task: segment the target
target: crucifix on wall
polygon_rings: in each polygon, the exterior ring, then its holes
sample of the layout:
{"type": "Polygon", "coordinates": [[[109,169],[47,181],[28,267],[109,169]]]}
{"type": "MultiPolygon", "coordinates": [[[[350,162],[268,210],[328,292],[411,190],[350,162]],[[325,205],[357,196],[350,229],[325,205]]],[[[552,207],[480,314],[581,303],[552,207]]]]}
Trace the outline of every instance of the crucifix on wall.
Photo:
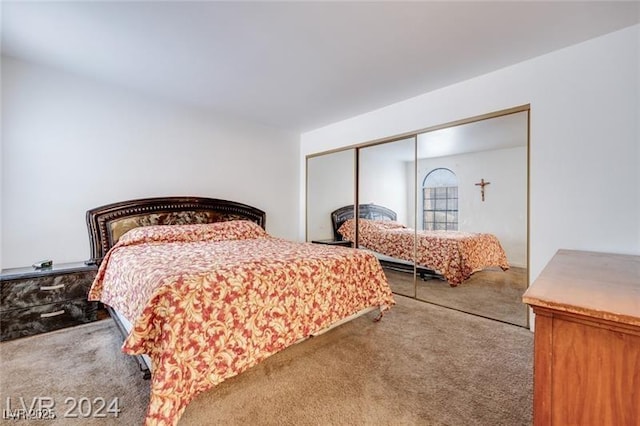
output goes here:
{"type": "Polygon", "coordinates": [[[480,186],[481,192],[482,201],[484,202],[485,200],[485,186],[490,184],[490,182],[485,182],[483,177],[479,183],[475,183],[476,186],[480,186]]]}

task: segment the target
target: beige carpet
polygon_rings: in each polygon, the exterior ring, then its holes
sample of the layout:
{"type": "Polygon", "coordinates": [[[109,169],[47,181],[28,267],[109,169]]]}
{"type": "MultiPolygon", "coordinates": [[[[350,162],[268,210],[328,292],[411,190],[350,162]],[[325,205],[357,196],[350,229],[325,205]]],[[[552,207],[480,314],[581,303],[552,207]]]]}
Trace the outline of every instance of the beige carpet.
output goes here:
{"type": "MultiPolygon", "coordinates": [[[[506,271],[498,269],[488,269],[474,273],[471,277],[456,287],[451,287],[446,281],[435,278],[424,280],[418,278],[415,291],[417,299],[447,307],[528,328],[528,309],[526,304],[522,303],[522,296],[527,287],[526,269],[513,267],[506,271]]],[[[394,293],[413,297],[414,291],[414,282],[412,273],[400,272],[385,268],[385,272],[394,293]]]]}
{"type": "MultiPolygon", "coordinates": [[[[20,408],[20,397],[29,405],[36,398],[54,398],[57,418],[53,421],[12,421],[6,423],[13,425],[39,424],[46,425],[108,425],[112,424],[133,425],[141,424],[144,417],[144,408],[148,403],[149,382],[142,379],[139,368],[133,359],[120,353],[121,339],[112,320],[108,319],[41,335],[0,343],[0,402],[6,410],[6,398],[12,398],[12,409],[20,408]],[[111,416],[107,418],[64,418],[64,413],[72,407],[72,402],[65,403],[66,398],[73,398],[77,401],[86,397],[93,403],[98,397],[110,402],[118,397],[120,412],[117,419],[111,416]]],[[[75,409],[72,414],[80,414],[75,409]]]]}
{"type": "MultiPolygon", "coordinates": [[[[362,317],[322,335],[282,351],[261,364],[201,395],[187,409],[179,425],[415,425],[531,425],[532,389],[532,355],[533,335],[525,329],[396,296],[398,304],[378,323],[372,322],[373,314],[362,317]]],[[[65,396],[119,398],[122,412],[118,419],[51,422],[45,424],[141,424],[147,400],[148,384],[140,378],[133,360],[119,353],[117,332],[109,319],[100,322],[48,334],[0,344],[2,399],[51,395],[61,404],[65,396]]]]}

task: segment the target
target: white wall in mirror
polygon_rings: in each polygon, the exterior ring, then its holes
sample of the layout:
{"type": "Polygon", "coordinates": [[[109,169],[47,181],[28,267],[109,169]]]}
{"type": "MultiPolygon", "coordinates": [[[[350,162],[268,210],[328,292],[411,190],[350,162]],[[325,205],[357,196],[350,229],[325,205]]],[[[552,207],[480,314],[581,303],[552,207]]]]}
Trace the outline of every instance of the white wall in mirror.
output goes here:
{"type": "Polygon", "coordinates": [[[408,183],[414,179],[413,166],[407,168],[407,164],[414,164],[413,159],[415,155],[415,145],[414,138],[391,142],[360,149],[359,154],[359,204],[366,204],[372,203],[386,207],[397,213],[397,221],[409,226],[413,226],[413,221],[414,200],[413,195],[408,192],[408,183]]]}
{"type": "Polygon", "coordinates": [[[351,149],[308,158],[307,163],[307,241],[333,239],[333,229],[331,221],[331,212],[340,207],[354,203],[355,189],[355,150],[351,149]]]}

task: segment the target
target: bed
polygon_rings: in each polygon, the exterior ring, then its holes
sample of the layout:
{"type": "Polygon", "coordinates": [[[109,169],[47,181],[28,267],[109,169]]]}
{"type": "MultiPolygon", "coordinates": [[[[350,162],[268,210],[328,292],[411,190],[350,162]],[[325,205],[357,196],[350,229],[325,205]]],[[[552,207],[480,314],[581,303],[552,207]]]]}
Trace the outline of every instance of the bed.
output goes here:
{"type": "Polygon", "coordinates": [[[359,208],[359,217],[357,231],[354,216],[354,205],[342,207],[331,213],[334,234],[337,239],[357,240],[359,247],[371,250],[384,256],[406,262],[415,262],[418,268],[439,273],[453,288],[463,282],[475,272],[496,266],[506,271],[509,267],[505,252],[496,236],[491,234],[454,231],[417,231],[396,222],[397,214],[390,209],[373,204],[361,204],[359,208]]]}
{"type": "Polygon", "coordinates": [[[145,425],[175,425],[187,405],[196,395],[245,370],[285,348],[367,311],[379,309],[381,314],[395,303],[379,262],[368,251],[288,241],[271,236],[264,229],[265,213],[253,207],[229,201],[195,197],[171,197],[127,201],[100,207],[86,212],[91,245],[91,261],[100,265],[89,295],[89,300],[98,300],[106,305],[125,334],[123,352],[133,355],[144,355],[151,368],[151,394],[145,425]]]}

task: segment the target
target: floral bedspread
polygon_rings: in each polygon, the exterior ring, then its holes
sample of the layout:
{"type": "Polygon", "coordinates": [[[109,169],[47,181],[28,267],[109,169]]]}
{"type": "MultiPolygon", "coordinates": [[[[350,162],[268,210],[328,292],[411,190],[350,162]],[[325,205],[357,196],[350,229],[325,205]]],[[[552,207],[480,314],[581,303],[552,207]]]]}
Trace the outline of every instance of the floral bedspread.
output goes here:
{"type": "MultiPolygon", "coordinates": [[[[415,242],[415,260],[418,265],[434,270],[442,275],[451,286],[456,286],[471,276],[474,272],[491,267],[499,267],[506,271],[509,267],[505,252],[496,236],[491,234],[454,231],[416,231],[394,221],[383,221],[363,219],[359,219],[359,246],[392,257],[412,262],[414,261],[414,240],[415,242]]],[[[343,223],[338,232],[346,239],[355,241],[355,222],[352,218],[343,223]]]]}
{"type": "Polygon", "coordinates": [[[361,250],[288,241],[272,237],[256,224],[246,221],[232,221],[205,225],[155,226],[137,228],[125,234],[109,252],[102,263],[89,295],[89,300],[99,300],[119,311],[134,325],[123,345],[123,352],[130,354],[147,354],[152,360],[151,396],[145,425],[175,425],[187,406],[196,395],[245,370],[286,347],[368,307],[377,306],[383,311],[395,303],[380,264],[373,255],[361,250]]]}

